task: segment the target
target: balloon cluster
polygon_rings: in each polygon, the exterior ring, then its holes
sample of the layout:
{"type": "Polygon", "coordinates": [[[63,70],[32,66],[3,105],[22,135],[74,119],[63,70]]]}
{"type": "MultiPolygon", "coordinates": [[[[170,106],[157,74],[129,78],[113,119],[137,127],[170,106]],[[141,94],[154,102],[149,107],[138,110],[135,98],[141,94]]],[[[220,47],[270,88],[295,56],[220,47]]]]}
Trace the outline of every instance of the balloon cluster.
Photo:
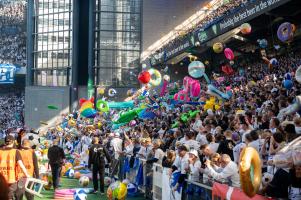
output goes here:
{"type": "Polygon", "coordinates": [[[174,95],[174,99],[177,100],[186,101],[190,101],[190,97],[198,97],[200,93],[200,85],[199,81],[187,76],[183,78],[183,90],[180,91],[174,95]]]}

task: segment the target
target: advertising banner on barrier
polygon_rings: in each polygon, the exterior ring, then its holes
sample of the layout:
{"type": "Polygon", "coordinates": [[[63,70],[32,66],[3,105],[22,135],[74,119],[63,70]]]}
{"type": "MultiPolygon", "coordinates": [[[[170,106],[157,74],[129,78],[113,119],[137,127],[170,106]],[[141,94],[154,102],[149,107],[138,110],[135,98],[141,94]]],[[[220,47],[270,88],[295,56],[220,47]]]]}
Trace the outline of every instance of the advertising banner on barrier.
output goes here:
{"type": "Polygon", "coordinates": [[[272,200],[269,198],[267,198],[260,195],[256,195],[252,198],[249,197],[244,194],[244,192],[237,188],[230,187],[227,185],[218,183],[214,183],[213,185],[212,192],[212,199],[215,200],[221,200],[225,199],[230,200],[268,200],[272,200]]]}

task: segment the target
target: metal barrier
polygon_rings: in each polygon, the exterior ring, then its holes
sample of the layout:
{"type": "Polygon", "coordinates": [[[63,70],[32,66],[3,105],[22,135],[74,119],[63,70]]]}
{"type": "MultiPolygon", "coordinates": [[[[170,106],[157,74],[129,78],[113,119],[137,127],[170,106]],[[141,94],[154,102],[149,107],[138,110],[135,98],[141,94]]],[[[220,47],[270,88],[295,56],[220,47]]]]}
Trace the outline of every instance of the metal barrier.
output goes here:
{"type": "Polygon", "coordinates": [[[185,195],[185,199],[188,200],[200,200],[198,199],[211,200],[212,198],[212,187],[203,183],[193,181],[186,179],[186,191],[181,194],[184,195],[185,195]]]}
{"type": "Polygon", "coordinates": [[[155,163],[153,165],[153,183],[152,188],[153,196],[152,196],[154,200],[162,200],[162,194],[163,176],[163,169],[162,165],[155,163]]]}
{"type": "MultiPolygon", "coordinates": [[[[138,171],[140,167],[142,167],[143,173],[143,182],[137,185],[140,192],[145,194],[145,196],[151,197],[155,200],[173,199],[170,194],[173,193],[170,187],[170,178],[168,174],[169,168],[163,168],[161,164],[153,163],[152,165],[148,166],[145,159],[138,158],[134,158],[135,160],[133,166],[125,172],[125,177],[132,183],[138,184],[136,179],[138,171]]],[[[211,200],[212,191],[212,187],[202,183],[186,180],[186,187],[183,188],[184,192],[182,192],[182,195],[186,195],[182,198],[189,200],[200,199],[211,200]]],[[[126,156],[127,162],[131,159],[131,156],[126,156]]],[[[124,164],[120,164],[120,167],[124,165],[124,164]]]]}

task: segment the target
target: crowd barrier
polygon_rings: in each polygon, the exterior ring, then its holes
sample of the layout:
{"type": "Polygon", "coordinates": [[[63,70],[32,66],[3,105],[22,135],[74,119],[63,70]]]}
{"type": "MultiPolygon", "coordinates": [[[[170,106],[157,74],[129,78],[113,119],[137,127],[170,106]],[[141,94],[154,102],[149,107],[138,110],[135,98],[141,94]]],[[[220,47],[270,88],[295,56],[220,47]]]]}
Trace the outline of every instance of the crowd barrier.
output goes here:
{"type": "Polygon", "coordinates": [[[169,175],[169,168],[165,168],[161,165],[156,163],[152,164],[146,164],[146,159],[136,158],[132,158],[128,155],[125,159],[124,163],[119,166],[124,168],[120,171],[124,173],[124,177],[129,180],[129,182],[133,183],[137,185],[140,192],[145,194],[147,196],[151,194],[152,199],[157,200],[187,199],[188,200],[199,199],[200,195],[205,198],[202,199],[210,200],[212,195],[212,187],[204,184],[187,180],[182,189],[184,192],[179,193],[175,191],[171,188],[171,179],[169,175]],[[131,167],[127,166],[130,162],[131,159],[135,159],[131,167]]]}
{"type": "MultiPolygon", "coordinates": [[[[161,165],[156,163],[152,164],[147,164],[145,159],[136,158],[132,158],[128,155],[123,161],[125,162],[120,165],[124,168],[121,171],[128,180],[132,183],[136,184],[140,192],[144,194],[145,196],[155,200],[197,200],[202,199],[206,200],[219,199],[226,199],[230,194],[231,200],[241,199],[241,197],[247,198],[243,192],[238,188],[229,187],[228,185],[221,183],[214,182],[213,180],[207,179],[202,182],[197,182],[186,179],[184,184],[182,186],[181,191],[174,191],[174,189],[171,185],[173,184],[173,179],[169,174],[169,168],[162,167],[161,165]]],[[[254,199],[259,200],[266,200],[269,199],[259,195],[255,195],[254,199]]]]}

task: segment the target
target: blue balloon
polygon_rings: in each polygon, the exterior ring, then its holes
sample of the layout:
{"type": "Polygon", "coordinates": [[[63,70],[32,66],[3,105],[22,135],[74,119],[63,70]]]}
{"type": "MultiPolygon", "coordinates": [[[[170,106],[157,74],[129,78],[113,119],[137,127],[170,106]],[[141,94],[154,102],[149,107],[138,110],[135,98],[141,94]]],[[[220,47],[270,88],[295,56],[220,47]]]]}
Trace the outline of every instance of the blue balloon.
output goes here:
{"type": "Polygon", "coordinates": [[[288,80],[292,80],[292,77],[290,73],[286,73],[284,76],[285,79],[288,80]]]}
{"type": "Polygon", "coordinates": [[[293,82],[290,80],[284,80],[283,84],[284,88],[286,88],[288,90],[292,89],[293,85],[293,82]]]}
{"type": "Polygon", "coordinates": [[[141,119],[153,119],[157,116],[156,115],[155,113],[150,111],[146,111],[146,109],[142,110],[138,115],[138,117],[141,119]]]}
{"type": "Polygon", "coordinates": [[[256,41],[259,43],[260,48],[264,48],[263,49],[267,47],[268,45],[268,43],[266,39],[260,39],[256,41]]]}
{"type": "Polygon", "coordinates": [[[81,112],[81,116],[88,118],[94,118],[96,116],[97,112],[96,110],[91,108],[88,108],[86,109],[81,112]]]}
{"type": "Polygon", "coordinates": [[[205,67],[203,63],[199,61],[194,61],[190,63],[188,67],[188,72],[191,77],[195,78],[199,78],[203,76],[205,72],[205,67]]]}

